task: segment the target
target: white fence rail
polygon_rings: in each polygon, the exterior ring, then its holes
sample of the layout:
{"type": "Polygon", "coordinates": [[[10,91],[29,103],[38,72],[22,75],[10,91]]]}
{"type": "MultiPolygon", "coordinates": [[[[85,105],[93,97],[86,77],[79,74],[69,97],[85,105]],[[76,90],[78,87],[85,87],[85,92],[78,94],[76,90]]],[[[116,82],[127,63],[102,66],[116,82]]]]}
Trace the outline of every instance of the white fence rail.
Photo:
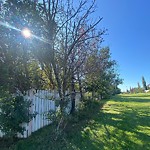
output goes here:
{"type": "MultiPolygon", "coordinates": [[[[46,113],[51,110],[55,110],[55,103],[54,99],[50,100],[50,98],[58,98],[58,94],[57,93],[53,91],[39,90],[32,90],[28,91],[26,96],[24,97],[26,100],[30,100],[31,102],[30,112],[37,114],[33,118],[29,123],[25,123],[21,125],[25,127],[24,135],[18,134],[18,137],[26,138],[26,137],[30,136],[32,132],[34,132],[39,129],[51,123],[51,121],[46,118],[46,113]]],[[[0,131],[0,137],[3,137],[4,134],[0,131]]]]}
{"type": "MultiPolygon", "coordinates": [[[[51,121],[46,118],[47,116],[46,114],[51,110],[56,110],[55,101],[53,100],[59,98],[59,97],[58,93],[54,91],[42,90],[32,90],[28,91],[26,96],[24,97],[26,100],[30,100],[31,102],[30,112],[33,114],[33,113],[37,114],[33,118],[29,123],[25,123],[21,125],[25,127],[24,135],[18,134],[18,137],[25,138],[31,135],[31,133],[32,133],[45,126],[51,123],[51,121]]],[[[76,94],[76,108],[78,104],[79,106],[79,100],[80,98],[79,94],[76,94]]],[[[3,137],[4,135],[5,134],[0,131],[0,137],[3,137]]]]}

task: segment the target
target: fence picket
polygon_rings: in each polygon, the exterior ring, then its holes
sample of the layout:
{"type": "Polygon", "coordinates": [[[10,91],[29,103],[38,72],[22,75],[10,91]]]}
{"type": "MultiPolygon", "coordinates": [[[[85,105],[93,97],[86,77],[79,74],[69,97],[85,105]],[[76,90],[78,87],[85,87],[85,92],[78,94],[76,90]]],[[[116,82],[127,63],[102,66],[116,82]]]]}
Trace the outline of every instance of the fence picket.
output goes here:
{"type": "MultiPolygon", "coordinates": [[[[59,99],[59,95],[56,91],[44,90],[37,90],[30,89],[32,90],[27,91],[27,93],[24,97],[25,100],[30,100],[32,102],[31,107],[29,111],[33,114],[33,113],[37,114],[33,118],[29,123],[23,123],[22,126],[24,126],[26,130],[25,130],[23,135],[19,134],[18,133],[18,137],[25,138],[26,138],[32,134],[32,133],[45,126],[51,123],[51,121],[47,119],[46,114],[51,110],[56,110],[55,101],[53,100],[49,100],[53,97],[57,99],[58,97],[59,99]]],[[[0,129],[0,137],[3,137],[4,135],[0,129]]],[[[79,96],[80,98],[79,94],[77,97],[77,101],[79,101],[79,96]]]]}

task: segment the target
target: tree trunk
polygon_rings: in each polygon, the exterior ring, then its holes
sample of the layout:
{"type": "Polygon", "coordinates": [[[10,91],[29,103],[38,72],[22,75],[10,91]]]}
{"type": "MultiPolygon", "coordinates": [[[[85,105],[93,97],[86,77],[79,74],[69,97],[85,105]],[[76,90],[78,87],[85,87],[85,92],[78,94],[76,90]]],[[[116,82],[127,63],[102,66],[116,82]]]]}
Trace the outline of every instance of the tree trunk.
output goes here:
{"type": "Polygon", "coordinates": [[[81,81],[79,75],[79,73],[77,73],[78,78],[79,88],[81,99],[81,101],[84,99],[83,94],[81,81]]]}
{"type": "Polygon", "coordinates": [[[76,97],[75,89],[74,76],[72,71],[71,84],[71,109],[70,114],[73,114],[75,111],[75,95],[76,97]]]}

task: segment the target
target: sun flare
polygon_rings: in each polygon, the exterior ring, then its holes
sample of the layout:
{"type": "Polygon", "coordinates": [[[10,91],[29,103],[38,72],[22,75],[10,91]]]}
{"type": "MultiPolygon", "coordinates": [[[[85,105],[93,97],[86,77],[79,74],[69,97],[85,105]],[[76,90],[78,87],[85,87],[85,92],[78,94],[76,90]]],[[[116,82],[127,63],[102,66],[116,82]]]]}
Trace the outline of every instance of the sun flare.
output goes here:
{"type": "Polygon", "coordinates": [[[24,37],[26,38],[30,38],[32,34],[31,35],[31,31],[27,28],[24,28],[21,32],[24,37]]]}

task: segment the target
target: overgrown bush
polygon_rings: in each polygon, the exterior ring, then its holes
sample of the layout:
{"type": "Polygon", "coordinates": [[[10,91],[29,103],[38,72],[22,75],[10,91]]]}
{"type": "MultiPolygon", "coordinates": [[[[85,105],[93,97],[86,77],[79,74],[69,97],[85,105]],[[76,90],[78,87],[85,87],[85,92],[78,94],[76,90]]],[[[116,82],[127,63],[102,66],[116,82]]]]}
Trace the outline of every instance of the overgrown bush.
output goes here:
{"type": "Polygon", "coordinates": [[[82,100],[81,104],[80,102],[80,107],[78,109],[74,114],[70,116],[68,122],[69,120],[69,125],[70,123],[72,127],[73,124],[73,126],[79,123],[79,122],[83,122],[81,121],[85,122],[91,119],[93,115],[93,114],[97,113],[100,107],[100,101],[95,100],[90,98],[87,99],[86,97],[83,102],[82,100]]]}
{"type": "Polygon", "coordinates": [[[70,106],[71,102],[70,98],[66,96],[62,103],[61,99],[55,99],[56,110],[50,110],[47,115],[47,119],[53,122],[53,124],[57,125],[54,127],[56,127],[55,134],[55,140],[62,134],[67,125],[69,120],[70,120],[71,116],[70,111],[71,110],[70,106]],[[59,106],[62,105],[62,108],[59,106]]]}
{"type": "Polygon", "coordinates": [[[22,125],[22,123],[26,123],[30,121],[32,117],[32,114],[29,114],[29,108],[31,104],[29,101],[24,100],[23,96],[17,96],[15,97],[9,94],[10,93],[5,93],[0,99],[0,130],[4,133],[6,137],[16,138],[18,133],[24,134],[23,133],[25,129],[22,125]]]}

